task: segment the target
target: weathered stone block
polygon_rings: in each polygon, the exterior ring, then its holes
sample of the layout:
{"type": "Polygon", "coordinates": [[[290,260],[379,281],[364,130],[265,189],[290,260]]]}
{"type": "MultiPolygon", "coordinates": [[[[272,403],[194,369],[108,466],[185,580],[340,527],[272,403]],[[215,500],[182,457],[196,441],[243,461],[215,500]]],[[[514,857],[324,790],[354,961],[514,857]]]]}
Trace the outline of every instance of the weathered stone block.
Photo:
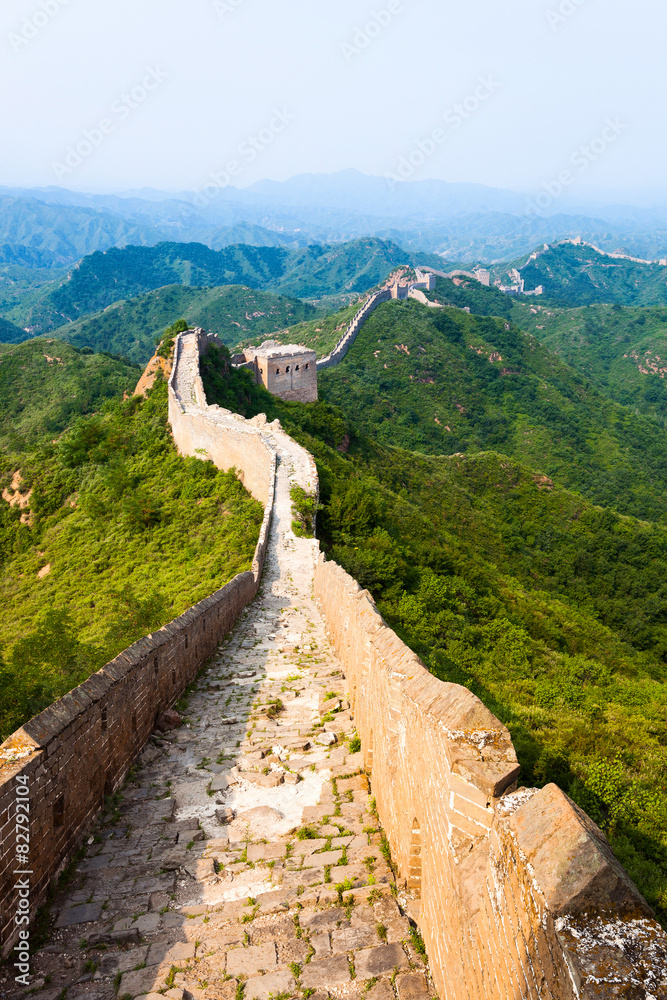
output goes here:
{"type": "Polygon", "coordinates": [[[129,993],[133,998],[139,996],[149,994],[158,990],[166,984],[164,982],[167,971],[161,971],[157,965],[140,970],[125,973],[122,977],[119,992],[120,997],[129,993]]]}
{"type": "Polygon", "coordinates": [[[286,971],[280,971],[265,975],[249,978],[245,985],[244,1000],[268,1000],[271,995],[291,994],[296,983],[290,973],[286,971]]]}
{"type": "Polygon", "coordinates": [[[61,910],[56,925],[57,928],[67,927],[99,920],[102,910],[102,903],[91,903],[67,907],[61,910]]]}
{"type": "Polygon", "coordinates": [[[398,1000],[428,1000],[429,994],[426,976],[422,973],[399,974],[396,978],[395,985],[398,996],[398,1000]]]}
{"type": "Polygon", "coordinates": [[[236,976],[240,975],[253,976],[259,973],[275,970],[277,964],[277,960],[275,944],[271,943],[243,948],[231,949],[227,954],[226,970],[229,975],[236,976]]]}
{"type": "Polygon", "coordinates": [[[172,944],[161,942],[157,942],[150,946],[147,959],[147,965],[155,965],[170,964],[195,958],[195,945],[187,942],[177,942],[172,944]]]}
{"type": "Polygon", "coordinates": [[[345,955],[327,959],[310,961],[302,970],[300,980],[303,986],[308,989],[325,989],[352,981],[348,960],[345,955]]]}
{"type": "Polygon", "coordinates": [[[400,944],[389,944],[378,947],[364,950],[357,953],[355,957],[355,969],[358,978],[367,979],[391,973],[395,968],[402,969],[409,967],[408,959],[400,944]]]}

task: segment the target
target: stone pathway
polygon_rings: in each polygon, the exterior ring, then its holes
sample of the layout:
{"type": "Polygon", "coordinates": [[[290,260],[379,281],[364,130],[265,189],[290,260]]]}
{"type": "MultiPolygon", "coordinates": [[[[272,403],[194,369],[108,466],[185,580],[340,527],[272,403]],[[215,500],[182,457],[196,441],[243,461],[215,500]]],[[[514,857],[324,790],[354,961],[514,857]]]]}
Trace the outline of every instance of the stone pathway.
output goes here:
{"type": "MultiPolygon", "coordinates": [[[[177,1000],[287,1000],[292,997],[427,1000],[434,995],[419,938],[400,909],[388,852],[374,809],[339,664],[328,644],[323,621],[311,597],[315,545],[292,534],[289,488],[306,455],[281,432],[273,432],[279,455],[277,498],[262,588],[180,706],[186,724],[171,733],[151,736],[123,790],[105,814],[54,903],[55,928],[33,960],[35,1000],[83,1000],[164,996],[177,1000]]],[[[7,979],[0,990],[11,996],[7,979]]]]}

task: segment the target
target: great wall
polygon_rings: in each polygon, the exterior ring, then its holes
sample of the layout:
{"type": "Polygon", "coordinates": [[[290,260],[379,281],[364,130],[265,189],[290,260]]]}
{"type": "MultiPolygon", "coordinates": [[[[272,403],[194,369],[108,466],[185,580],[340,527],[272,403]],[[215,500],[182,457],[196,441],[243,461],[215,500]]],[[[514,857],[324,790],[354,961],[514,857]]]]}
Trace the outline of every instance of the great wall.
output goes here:
{"type": "MultiPolygon", "coordinates": [[[[31,959],[31,988],[40,1000],[109,1000],[114,997],[183,1000],[274,1000],[293,997],[416,1000],[515,1000],[519,998],[660,1000],[667,997],[667,937],[593,822],[557,786],[516,790],[520,771],[508,731],[468,689],[437,680],[385,624],[370,597],[343,569],[320,554],[317,540],[293,535],[291,485],[317,492],[317,474],[312,456],[262,416],[249,420],[206,403],[198,361],[213,339],[198,330],[178,335],[169,385],[169,417],[177,449],[236,472],[266,510],[252,568],[174,621],[137,643],[25,726],[0,747],[0,897],[3,958],[22,953],[17,916],[34,920],[57,876],[74,856],[67,884],[51,899],[56,928],[31,959]],[[154,728],[190,685],[189,724],[166,734],[154,728]],[[30,802],[30,867],[21,866],[17,837],[17,800],[30,802]],[[358,732],[362,751],[348,742],[358,732]],[[122,802],[112,799],[126,782],[122,802]],[[74,853],[84,843],[86,860],[74,853]],[[102,816],[105,795],[113,800],[102,816]]],[[[330,357],[340,360],[378,301],[369,298],[330,357]]],[[[3,995],[24,995],[4,980],[3,995]]]]}

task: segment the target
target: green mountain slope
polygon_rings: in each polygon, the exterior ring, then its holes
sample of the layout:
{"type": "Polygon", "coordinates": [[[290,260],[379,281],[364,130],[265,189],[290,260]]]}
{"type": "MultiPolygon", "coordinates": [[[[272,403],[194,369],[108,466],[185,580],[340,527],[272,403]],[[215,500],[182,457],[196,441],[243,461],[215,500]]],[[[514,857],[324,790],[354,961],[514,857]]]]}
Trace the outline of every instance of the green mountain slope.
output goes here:
{"type": "Polygon", "coordinates": [[[451,279],[446,279],[436,276],[436,287],[434,291],[425,293],[428,300],[444,305],[449,305],[461,308],[469,308],[471,312],[478,315],[503,317],[509,319],[512,313],[513,300],[493,286],[485,286],[476,280],[461,276],[451,279]]]}
{"type": "MultiPolygon", "coordinates": [[[[0,739],[80,682],[132,642],[175,617],[250,566],[262,516],[261,505],[251,498],[233,474],[218,472],[210,462],[181,458],[176,452],[167,419],[166,383],[158,383],[147,400],[137,397],[97,402],[96,413],[74,419],[57,442],[47,421],[29,413],[77,385],[74,349],[58,342],[52,348],[73,363],[48,366],[37,381],[27,380],[0,393],[5,410],[30,419],[35,438],[19,455],[3,445],[15,441],[5,414],[0,463],[0,594],[4,611],[0,624],[0,739]]],[[[118,382],[122,385],[124,365],[109,358],[118,382]]],[[[19,353],[45,344],[36,340],[18,349],[19,353]]],[[[94,356],[82,358],[93,377],[94,356]]],[[[0,378],[6,363],[5,352],[0,357],[0,378]]]]}
{"type": "Polygon", "coordinates": [[[74,347],[53,339],[38,338],[6,349],[0,356],[0,448],[16,453],[35,446],[43,439],[56,438],[68,425],[72,419],[93,412],[106,400],[133,391],[140,375],[140,369],[116,359],[99,354],[83,355],[74,347]]]}
{"type": "Polygon", "coordinates": [[[315,307],[300,300],[263,292],[241,286],[225,286],[214,288],[195,288],[183,285],[172,285],[114,304],[102,312],[79,320],[55,330],[53,335],[79,347],[87,347],[97,351],[103,350],[122,355],[139,364],[145,364],[154,352],[156,336],[177,318],[185,318],[191,326],[200,326],[216,334],[226,343],[234,345],[242,339],[257,343],[276,331],[317,314],[315,307]]]}
{"type": "Polygon", "coordinates": [[[319,374],[320,398],[341,406],[362,431],[385,443],[434,454],[471,453],[493,449],[521,461],[598,502],[639,517],[662,518],[667,514],[667,436],[660,426],[606,399],[585,377],[576,373],[536,340],[504,320],[470,315],[456,309],[434,309],[413,302],[384,304],[371,316],[342,364],[319,374]]]}
{"type": "Polygon", "coordinates": [[[542,343],[561,357],[572,367],[589,376],[602,391],[611,398],[663,421],[667,418],[667,396],[664,379],[667,374],[667,309],[656,307],[624,307],[617,304],[612,306],[599,304],[573,309],[567,309],[514,302],[513,319],[523,329],[535,335],[542,343]]]}
{"type": "Polygon", "coordinates": [[[94,254],[84,258],[63,282],[34,295],[4,313],[7,319],[43,334],[90,313],[101,311],[114,303],[155,289],[174,284],[202,287],[238,284],[292,296],[317,298],[331,294],[360,292],[372,287],[387,276],[397,264],[422,260],[426,263],[439,259],[423,254],[406,252],[392,242],[369,238],[332,246],[312,246],[290,250],[280,247],[230,246],[216,252],[200,244],[161,243],[153,247],[127,247],[94,254]]]}
{"type": "Polygon", "coordinates": [[[667,266],[643,263],[607,256],[584,244],[556,244],[533,254],[517,264],[527,289],[533,289],[540,285],[544,286],[544,293],[553,304],[564,306],[580,306],[599,302],[632,306],[667,304],[667,266]]]}
{"type": "MultiPolygon", "coordinates": [[[[283,426],[316,456],[320,481],[319,535],[324,549],[373,593],[382,614],[438,677],[468,686],[509,726],[522,767],[521,783],[530,786],[555,781],[604,827],[616,853],[662,918],[667,923],[667,666],[667,528],[622,517],[560,487],[526,465],[487,451],[472,455],[428,456],[386,446],[356,431],[344,398],[340,409],[323,402],[306,405],[282,402],[253,384],[247,371],[231,371],[214,351],[205,358],[203,377],[209,402],[282,420],[283,426]]],[[[394,420],[409,419],[410,410],[398,404],[394,420]]]]}
{"type": "Polygon", "coordinates": [[[5,343],[19,343],[29,338],[29,334],[9,321],[0,318],[0,342],[5,343]]]}

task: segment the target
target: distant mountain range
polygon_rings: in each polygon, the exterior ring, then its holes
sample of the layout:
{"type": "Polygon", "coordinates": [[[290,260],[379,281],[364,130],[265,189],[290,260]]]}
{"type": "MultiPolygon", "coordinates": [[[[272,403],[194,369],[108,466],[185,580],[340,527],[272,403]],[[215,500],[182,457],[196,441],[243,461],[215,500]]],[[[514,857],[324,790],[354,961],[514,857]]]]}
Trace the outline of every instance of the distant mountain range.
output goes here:
{"type": "Polygon", "coordinates": [[[153,246],[115,248],[85,256],[67,276],[23,295],[6,310],[7,330],[0,329],[0,339],[10,342],[55,331],[79,345],[121,352],[138,361],[146,361],[155,332],[181,316],[204,325],[210,323],[230,343],[256,332],[263,334],[307,319],[316,312],[300,299],[318,300],[333,295],[348,299],[381,283],[399,264],[443,265],[442,260],[434,255],[407,251],[392,242],[367,238],[340,244],[295,248],[237,245],[216,251],[198,243],[163,243],[153,246]],[[238,286],[235,306],[228,295],[222,313],[217,306],[211,314],[211,302],[225,293],[223,286],[238,286]],[[248,289],[271,293],[263,303],[246,301],[248,289]],[[266,322],[246,322],[244,317],[258,311],[267,316],[266,322]],[[93,314],[99,314],[92,325],[72,325],[93,314]],[[159,290],[171,294],[146,298],[145,293],[159,290]],[[178,293],[178,285],[198,293],[189,295],[178,293]],[[109,308],[124,301],[123,310],[109,308]],[[237,323],[238,337],[229,324],[237,323]]]}
{"type": "Polygon", "coordinates": [[[495,263],[530,252],[536,244],[578,235],[608,250],[621,249],[636,256],[651,258],[667,255],[667,208],[648,209],[621,205],[605,206],[554,202],[545,216],[525,214],[529,196],[483,185],[426,180],[390,186],[386,179],[347,170],[332,175],[301,175],[282,182],[262,181],[243,189],[210,187],[205,193],[187,192],[167,193],[147,190],[121,195],[84,194],[57,188],[34,189],[0,188],[0,270],[9,263],[35,267],[67,267],[91,252],[129,245],[151,246],[161,242],[200,242],[214,250],[238,243],[296,248],[315,243],[347,242],[367,235],[388,239],[413,249],[438,253],[455,260],[495,263]]]}

